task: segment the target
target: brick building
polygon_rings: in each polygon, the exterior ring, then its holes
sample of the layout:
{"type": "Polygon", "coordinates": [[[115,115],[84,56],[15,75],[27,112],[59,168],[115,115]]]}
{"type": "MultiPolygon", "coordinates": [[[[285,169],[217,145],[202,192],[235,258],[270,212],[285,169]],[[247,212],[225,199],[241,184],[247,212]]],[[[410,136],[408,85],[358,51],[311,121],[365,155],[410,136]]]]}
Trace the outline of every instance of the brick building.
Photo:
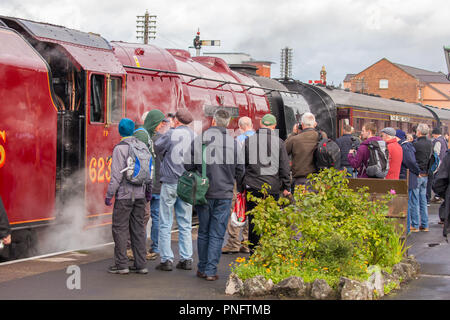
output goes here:
{"type": "Polygon", "coordinates": [[[357,74],[348,74],[344,82],[344,88],[349,88],[351,91],[378,95],[384,98],[394,98],[413,103],[420,103],[424,105],[430,105],[441,108],[450,108],[450,81],[446,80],[446,75],[440,72],[435,72],[391,62],[384,58],[357,74]]]}

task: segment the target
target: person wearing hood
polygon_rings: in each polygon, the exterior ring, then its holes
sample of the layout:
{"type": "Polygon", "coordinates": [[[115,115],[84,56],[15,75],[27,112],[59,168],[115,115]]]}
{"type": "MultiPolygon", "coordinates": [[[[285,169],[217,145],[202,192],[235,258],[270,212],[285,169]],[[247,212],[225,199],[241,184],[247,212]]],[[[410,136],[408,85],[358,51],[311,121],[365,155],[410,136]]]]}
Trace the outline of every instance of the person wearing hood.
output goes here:
{"type": "Polygon", "coordinates": [[[418,208],[418,204],[417,183],[417,178],[420,172],[420,169],[417,163],[415,155],[416,150],[415,149],[411,142],[408,141],[405,132],[397,128],[396,133],[396,138],[403,151],[403,157],[401,165],[400,174],[399,179],[407,179],[407,170],[409,170],[408,198],[407,226],[407,234],[409,234],[410,230],[411,212],[417,212],[418,208]]]}
{"type": "Polygon", "coordinates": [[[352,167],[358,171],[357,178],[368,178],[366,171],[368,164],[370,153],[368,146],[371,141],[381,141],[382,139],[376,135],[376,125],[371,122],[364,124],[361,132],[361,136],[364,141],[360,145],[357,151],[354,149],[349,150],[348,159],[349,163],[352,167]]]}
{"type": "Polygon", "coordinates": [[[401,166],[403,158],[403,152],[402,148],[398,143],[396,137],[396,131],[393,127],[388,127],[381,130],[381,135],[382,139],[386,142],[387,148],[389,152],[389,170],[385,178],[386,179],[391,179],[398,180],[400,175],[401,166]]]}

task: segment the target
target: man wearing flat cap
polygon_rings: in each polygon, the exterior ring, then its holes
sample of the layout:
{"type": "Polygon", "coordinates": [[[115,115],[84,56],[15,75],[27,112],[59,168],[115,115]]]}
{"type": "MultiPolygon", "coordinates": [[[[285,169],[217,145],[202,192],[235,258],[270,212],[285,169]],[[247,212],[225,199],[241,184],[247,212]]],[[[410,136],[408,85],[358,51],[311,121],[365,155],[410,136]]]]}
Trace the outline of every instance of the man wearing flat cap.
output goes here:
{"type": "MultiPolygon", "coordinates": [[[[268,184],[270,188],[267,192],[274,197],[277,201],[282,193],[285,196],[290,195],[290,178],[289,161],[284,142],[278,136],[275,131],[276,125],[276,118],[271,114],[266,114],[261,120],[259,129],[251,136],[245,140],[245,150],[244,154],[245,160],[245,172],[242,187],[249,193],[256,197],[263,198],[264,196],[261,191],[263,185],[268,184]]],[[[249,228],[250,254],[253,254],[254,248],[258,245],[260,236],[254,231],[253,215],[249,215],[249,228]]],[[[246,211],[250,211],[256,207],[257,203],[252,201],[247,201],[246,207],[246,211]]]]}
{"type": "Polygon", "coordinates": [[[184,154],[188,153],[192,142],[194,138],[194,133],[188,126],[193,120],[191,113],[186,109],[181,109],[176,112],[173,122],[173,126],[154,143],[154,149],[157,155],[161,159],[160,178],[161,183],[159,219],[159,236],[158,243],[160,254],[161,262],[155,269],[166,271],[171,271],[173,266],[174,256],[171,246],[171,232],[173,221],[174,210],[179,230],[179,238],[178,242],[180,259],[176,267],[180,269],[188,270],[192,270],[192,256],[193,252],[191,230],[192,232],[192,206],[177,196],[177,185],[179,177],[184,173],[184,154]]]}
{"type": "Polygon", "coordinates": [[[403,152],[402,148],[398,143],[396,137],[396,131],[393,127],[388,127],[381,130],[381,137],[386,143],[389,153],[389,170],[385,178],[386,179],[394,179],[398,180],[400,175],[400,171],[403,158],[403,152]]]}

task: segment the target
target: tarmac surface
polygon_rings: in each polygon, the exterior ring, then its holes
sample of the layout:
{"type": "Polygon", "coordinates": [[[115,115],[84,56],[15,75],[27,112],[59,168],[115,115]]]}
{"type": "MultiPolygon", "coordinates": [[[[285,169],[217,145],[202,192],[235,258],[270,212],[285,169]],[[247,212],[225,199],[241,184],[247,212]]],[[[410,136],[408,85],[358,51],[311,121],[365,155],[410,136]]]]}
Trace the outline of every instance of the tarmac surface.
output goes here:
{"type": "MultiPolygon", "coordinates": [[[[225,287],[230,271],[230,264],[239,257],[247,257],[247,254],[222,255],[218,270],[219,280],[209,282],[196,276],[197,250],[196,233],[197,229],[193,228],[193,237],[194,261],[192,270],[181,270],[175,268],[178,256],[177,233],[173,234],[172,242],[175,258],[173,272],[154,270],[160,259],[147,261],[149,273],[145,275],[136,274],[122,275],[109,274],[106,270],[113,262],[113,244],[46,257],[11,263],[0,264],[0,300],[167,300],[248,300],[238,296],[225,296],[225,287]],[[72,272],[67,272],[69,266],[78,266],[80,273],[80,289],[70,289],[72,272]]],[[[414,255],[421,266],[421,272],[414,280],[402,285],[400,289],[383,298],[383,300],[450,300],[450,247],[442,235],[442,225],[438,224],[438,205],[433,203],[429,209],[429,232],[411,233],[406,243],[410,246],[407,254],[414,255]]],[[[275,297],[267,297],[266,299],[278,299],[275,297]]]]}

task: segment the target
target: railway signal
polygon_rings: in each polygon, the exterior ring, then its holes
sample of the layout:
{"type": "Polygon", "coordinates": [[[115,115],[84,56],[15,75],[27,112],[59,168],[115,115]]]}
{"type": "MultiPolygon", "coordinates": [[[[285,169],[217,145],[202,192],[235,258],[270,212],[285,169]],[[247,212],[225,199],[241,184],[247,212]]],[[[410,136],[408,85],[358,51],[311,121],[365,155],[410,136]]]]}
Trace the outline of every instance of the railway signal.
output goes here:
{"type": "Polygon", "coordinates": [[[199,28],[196,36],[193,41],[193,46],[196,50],[196,56],[199,56],[200,54],[200,50],[202,46],[220,46],[220,40],[201,40],[200,37],[200,33],[199,28]]]}
{"type": "Polygon", "coordinates": [[[143,39],[144,44],[148,44],[148,40],[151,39],[155,39],[156,37],[156,15],[150,15],[146,9],[146,12],[144,16],[137,16],[137,34],[139,34],[135,37],[138,39],[143,39]]]}

